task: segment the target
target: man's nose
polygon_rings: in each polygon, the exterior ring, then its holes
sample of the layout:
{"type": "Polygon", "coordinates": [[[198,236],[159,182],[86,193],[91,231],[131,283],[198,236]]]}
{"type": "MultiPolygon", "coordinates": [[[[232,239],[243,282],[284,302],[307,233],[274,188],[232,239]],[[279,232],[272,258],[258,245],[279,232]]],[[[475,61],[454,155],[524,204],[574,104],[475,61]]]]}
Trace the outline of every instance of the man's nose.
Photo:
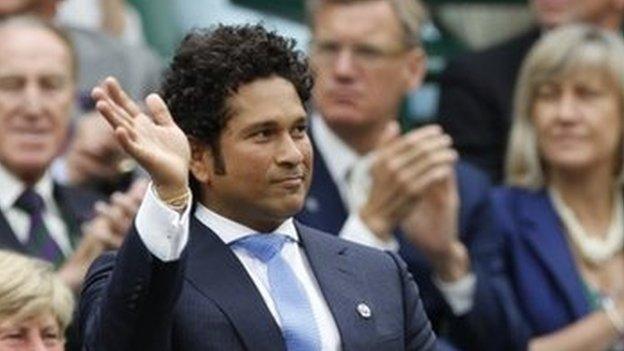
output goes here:
{"type": "Polygon", "coordinates": [[[356,68],[355,56],[351,50],[342,48],[336,55],[333,65],[334,70],[335,74],[339,77],[352,77],[355,72],[356,68]]]}
{"type": "Polygon", "coordinates": [[[283,164],[296,165],[302,162],[304,157],[303,153],[300,148],[298,143],[290,134],[286,134],[281,140],[278,151],[276,160],[279,164],[283,164]]]}
{"type": "Polygon", "coordinates": [[[23,105],[26,113],[30,115],[36,115],[40,114],[43,108],[43,95],[41,91],[40,87],[33,84],[26,86],[23,92],[23,105]]]}

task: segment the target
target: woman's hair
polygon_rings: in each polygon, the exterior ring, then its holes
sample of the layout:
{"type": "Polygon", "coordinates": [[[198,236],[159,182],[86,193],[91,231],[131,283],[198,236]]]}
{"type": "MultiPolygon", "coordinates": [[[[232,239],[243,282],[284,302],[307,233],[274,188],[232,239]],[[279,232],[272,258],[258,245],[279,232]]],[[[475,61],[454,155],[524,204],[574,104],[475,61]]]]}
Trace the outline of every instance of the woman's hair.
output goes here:
{"type": "MultiPolygon", "coordinates": [[[[620,38],[620,34],[587,25],[576,24],[561,27],[550,31],[533,47],[523,62],[515,92],[512,124],[506,158],[506,184],[536,189],[545,186],[545,172],[538,146],[537,135],[531,116],[537,90],[543,83],[574,77],[580,72],[588,72],[602,74],[619,91],[620,103],[624,105],[624,41],[620,38]]],[[[623,105],[620,111],[624,111],[623,105]]]]}
{"type": "Polygon", "coordinates": [[[64,331],[71,321],[74,305],[74,298],[71,291],[57,275],[52,265],[46,262],[9,251],[0,250],[0,322],[8,320],[17,321],[23,321],[50,312],[57,320],[62,331],[64,331]]]}

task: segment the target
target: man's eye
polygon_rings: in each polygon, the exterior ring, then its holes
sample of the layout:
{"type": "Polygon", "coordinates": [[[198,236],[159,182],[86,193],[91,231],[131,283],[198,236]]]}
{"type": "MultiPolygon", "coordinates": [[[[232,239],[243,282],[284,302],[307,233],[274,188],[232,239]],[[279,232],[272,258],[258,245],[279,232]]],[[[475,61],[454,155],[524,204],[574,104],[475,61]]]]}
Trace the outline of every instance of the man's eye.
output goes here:
{"type": "Polygon", "coordinates": [[[354,49],[356,55],[362,58],[371,59],[375,59],[380,57],[383,56],[383,52],[380,50],[376,48],[368,46],[359,46],[354,49]]]}
{"type": "Polygon", "coordinates": [[[58,90],[63,88],[66,86],[67,82],[63,77],[58,77],[54,76],[56,77],[50,77],[43,79],[42,79],[40,83],[42,88],[45,90],[58,90]]]}
{"type": "Polygon", "coordinates": [[[306,133],[308,128],[307,125],[298,125],[300,126],[296,126],[293,130],[293,135],[298,136],[302,136],[306,133]]]}
{"type": "Polygon", "coordinates": [[[254,132],[251,136],[253,139],[262,141],[265,140],[269,139],[273,134],[273,131],[269,129],[264,129],[266,130],[261,130],[254,132]]]}
{"type": "Polygon", "coordinates": [[[315,48],[318,53],[327,54],[332,54],[338,52],[340,49],[338,44],[334,43],[319,43],[315,45],[315,48]]]}
{"type": "Polygon", "coordinates": [[[0,90],[10,91],[22,89],[21,88],[23,85],[23,80],[16,78],[4,77],[6,78],[0,78],[0,90]]]}

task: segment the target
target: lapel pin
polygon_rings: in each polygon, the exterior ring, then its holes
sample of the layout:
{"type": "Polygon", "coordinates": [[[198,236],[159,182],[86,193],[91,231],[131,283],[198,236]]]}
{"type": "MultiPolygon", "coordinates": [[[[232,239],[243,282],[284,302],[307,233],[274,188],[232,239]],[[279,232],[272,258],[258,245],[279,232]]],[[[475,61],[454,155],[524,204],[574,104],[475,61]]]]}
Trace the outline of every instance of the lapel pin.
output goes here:
{"type": "Polygon", "coordinates": [[[319,202],[316,198],[312,197],[308,197],[305,203],[305,207],[308,211],[313,212],[318,212],[320,208],[320,206],[319,202]]]}
{"type": "Polygon", "coordinates": [[[366,304],[365,303],[361,303],[357,305],[357,310],[360,316],[366,319],[370,318],[372,314],[370,307],[366,304]]]}

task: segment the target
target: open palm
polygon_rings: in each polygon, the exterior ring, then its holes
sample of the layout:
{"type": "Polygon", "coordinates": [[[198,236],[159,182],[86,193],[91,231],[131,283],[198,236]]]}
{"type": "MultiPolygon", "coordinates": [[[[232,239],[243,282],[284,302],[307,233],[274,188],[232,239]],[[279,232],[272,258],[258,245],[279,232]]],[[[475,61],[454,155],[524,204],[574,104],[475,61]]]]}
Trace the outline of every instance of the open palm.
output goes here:
{"type": "Polygon", "coordinates": [[[188,182],[188,166],[190,158],[190,149],[187,138],[180,128],[175,124],[164,101],[155,93],[147,97],[146,102],[150,115],[143,112],[134,101],[129,98],[114,78],[107,78],[101,85],[93,89],[92,95],[96,102],[96,108],[114,129],[117,138],[126,152],[134,158],[150,175],[157,186],[168,189],[186,189],[188,182]]]}

